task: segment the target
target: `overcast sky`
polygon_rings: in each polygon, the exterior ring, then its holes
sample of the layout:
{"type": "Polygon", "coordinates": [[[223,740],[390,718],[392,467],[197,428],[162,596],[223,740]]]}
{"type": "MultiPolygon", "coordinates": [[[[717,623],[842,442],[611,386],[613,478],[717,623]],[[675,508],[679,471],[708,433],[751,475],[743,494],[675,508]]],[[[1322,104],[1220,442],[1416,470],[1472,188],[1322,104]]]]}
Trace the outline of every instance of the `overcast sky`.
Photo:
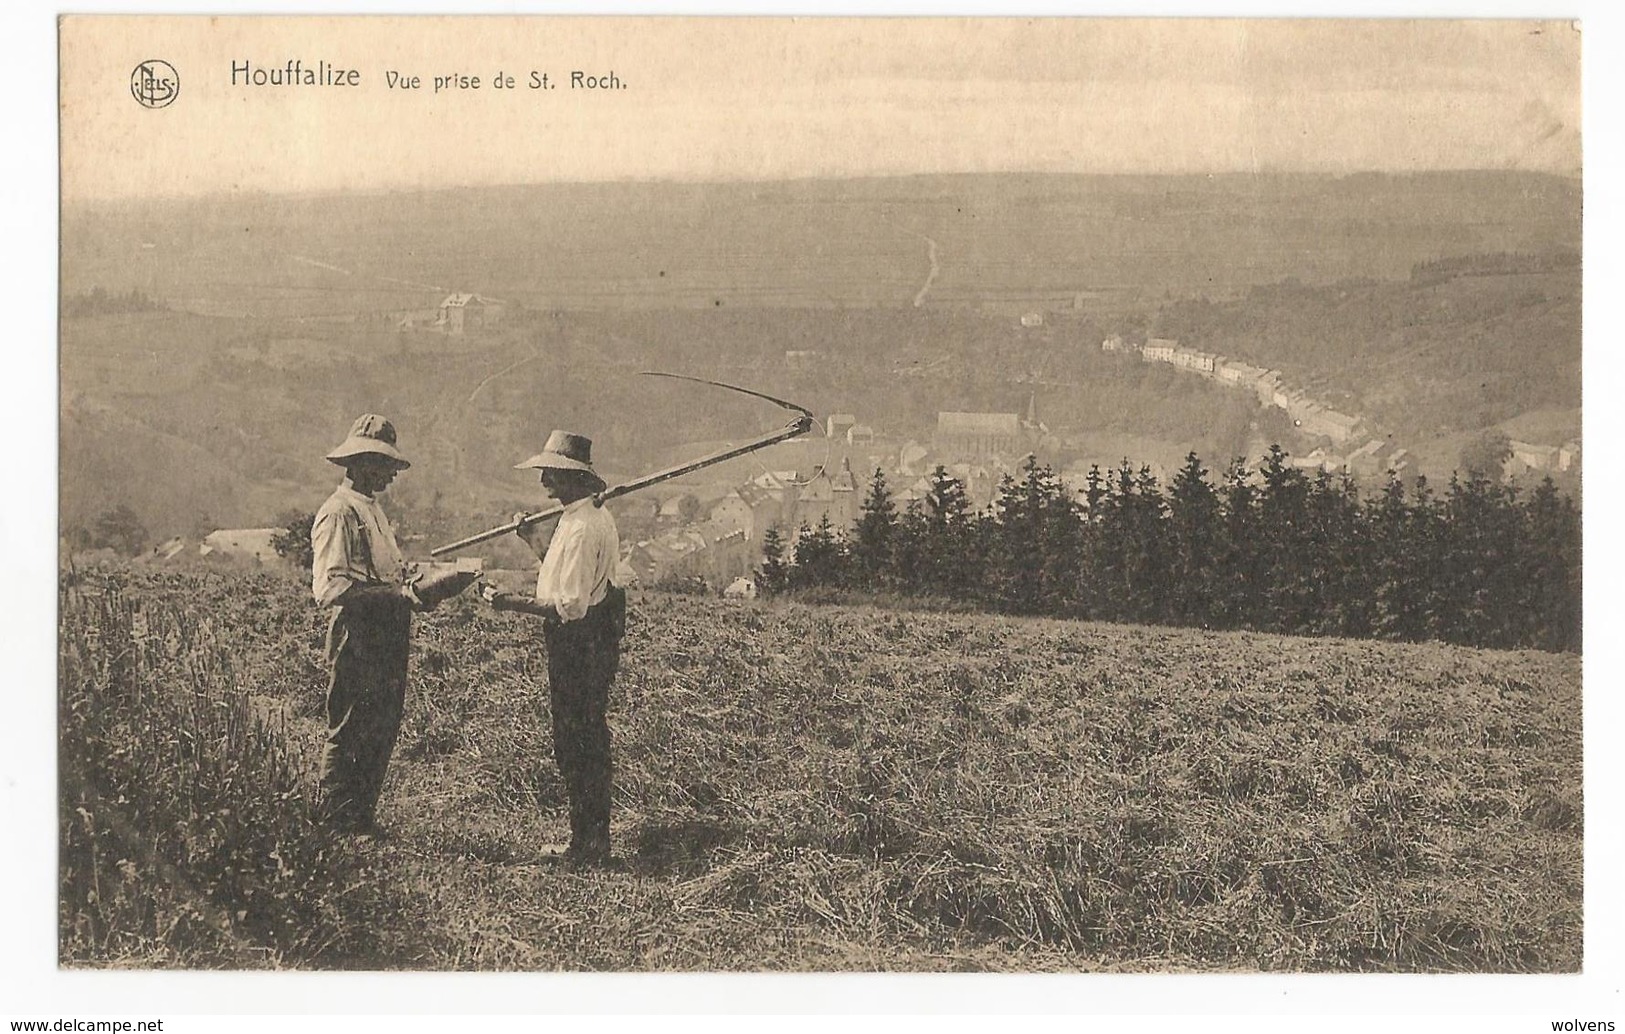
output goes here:
{"type": "Polygon", "coordinates": [[[1576,173],[1580,166],[1579,33],[1566,23],[1519,21],[1329,21],[605,19],[146,19],[68,18],[62,25],[63,192],[66,198],[426,187],[553,180],[770,178],[983,171],[1130,172],[1510,168],[1576,173]],[[357,88],[232,86],[232,62],[281,67],[293,58],[357,69],[363,81],[357,88]],[[174,104],[148,111],[128,92],[131,69],[150,57],[170,61],[183,84],[174,104]],[[626,90],[525,89],[532,68],[558,81],[572,70],[616,73],[626,90]],[[432,93],[432,76],[456,73],[482,76],[482,90],[432,93]],[[386,88],[390,69],[425,79],[415,94],[386,88]],[[488,77],[499,69],[517,77],[518,90],[492,91],[488,77]]]}

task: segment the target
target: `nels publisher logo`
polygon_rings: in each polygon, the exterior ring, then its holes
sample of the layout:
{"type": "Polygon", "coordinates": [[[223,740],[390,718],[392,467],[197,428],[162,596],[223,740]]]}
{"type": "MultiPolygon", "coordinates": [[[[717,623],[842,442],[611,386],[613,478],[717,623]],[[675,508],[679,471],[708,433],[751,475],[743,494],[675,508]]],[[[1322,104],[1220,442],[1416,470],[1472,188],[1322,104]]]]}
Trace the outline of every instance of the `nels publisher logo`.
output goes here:
{"type": "Polygon", "coordinates": [[[180,85],[178,74],[173,66],[162,60],[155,59],[142,62],[135,67],[130,78],[130,91],[136,101],[147,108],[162,108],[173,102],[178,94],[180,85]]]}

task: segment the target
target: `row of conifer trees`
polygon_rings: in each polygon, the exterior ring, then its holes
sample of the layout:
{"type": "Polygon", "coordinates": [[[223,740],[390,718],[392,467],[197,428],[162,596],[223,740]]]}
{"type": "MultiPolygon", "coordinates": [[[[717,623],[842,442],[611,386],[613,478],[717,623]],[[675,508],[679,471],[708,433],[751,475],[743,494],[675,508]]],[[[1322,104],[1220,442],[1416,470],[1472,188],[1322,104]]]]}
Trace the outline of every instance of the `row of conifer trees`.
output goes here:
{"type": "Polygon", "coordinates": [[[1193,452],[1165,489],[1147,467],[1091,471],[1084,490],[1070,493],[1051,469],[1030,458],[1017,474],[1004,477],[990,510],[975,512],[961,483],[939,465],[924,498],[900,507],[881,470],[875,472],[855,528],[840,532],[825,518],[815,527],[801,527],[792,546],[777,527],[766,533],[758,584],[766,594],[823,587],[953,599],[998,612],[1123,622],[1417,641],[1436,640],[1483,647],[1579,651],[1581,640],[1581,528],[1578,508],[1547,479],[1531,491],[1472,472],[1455,476],[1441,494],[1420,477],[1408,486],[1391,475],[1381,491],[1362,497],[1351,478],[1295,468],[1277,446],[1255,471],[1236,461],[1216,480],[1193,452]]]}

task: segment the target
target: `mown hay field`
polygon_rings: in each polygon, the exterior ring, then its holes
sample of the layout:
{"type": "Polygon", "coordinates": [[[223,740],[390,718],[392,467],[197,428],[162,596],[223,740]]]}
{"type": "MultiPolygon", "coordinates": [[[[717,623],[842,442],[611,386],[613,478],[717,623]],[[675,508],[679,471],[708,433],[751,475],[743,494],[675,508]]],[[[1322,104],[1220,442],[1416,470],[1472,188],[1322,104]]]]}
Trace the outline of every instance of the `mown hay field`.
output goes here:
{"type": "MultiPolygon", "coordinates": [[[[192,882],[235,930],[177,945],[160,903],[96,918],[109,882],[165,884],[189,860],[133,857],[99,871],[90,848],[63,854],[102,874],[94,896],[83,872],[64,875],[62,959],[69,964],[546,970],[1053,970],[1578,971],[1582,952],[1581,660],[1572,656],[700,598],[636,594],[611,714],[616,760],[614,835],[622,871],[561,873],[538,853],[566,836],[563,787],[552,762],[542,641],[533,623],[459,599],[418,620],[408,710],[380,813],[389,837],[332,842],[309,821],[309,789],[280,788],[268,803],[250,778],[223,781],[253,815],[280,814],[278,859],[247,906],[232,898],[248,881],[211,878],[208,866],[244,867],[254,847],[222,863],[194,850],[192,882]],[[110,935],[117,922],[148,924],[145,940],[110,935]]],[[[63,595],[64,642],[78,652],[63,678],[151,680],[145,694],[180,693],[204,668],[187,653],[211,650],[230,659],[214,688],[268,719],[291,770],[310,773],[321,734],[323,619],[295,579],[276,575],[119,571],[84,574],[63,595]],[[118,635],[151,640],[152,670],[88,665],[79,653],[119,651],[118,635]],[[108,577],[130,610],[170,616],[101,630],[108,577]]],[[[106,814],[140,812],[131,801],[88,808],[73,778],[64,778],[64,844],[106,814]]],[[[74,714],[64,713],[64,743],[76,737],[74,714]]]]}

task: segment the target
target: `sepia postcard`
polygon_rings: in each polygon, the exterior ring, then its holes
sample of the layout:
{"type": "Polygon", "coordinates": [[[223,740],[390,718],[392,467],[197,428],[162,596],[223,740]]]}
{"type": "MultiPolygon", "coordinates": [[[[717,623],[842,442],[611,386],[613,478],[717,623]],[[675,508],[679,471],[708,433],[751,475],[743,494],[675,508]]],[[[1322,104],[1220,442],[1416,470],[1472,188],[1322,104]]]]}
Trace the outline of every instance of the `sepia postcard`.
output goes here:
{"type": "MultiPolygon", "coordinates": [[[[584,973],[810,979],[754,1007],[820,1010],[881,974],[937,974],[923,1009],[969,1008],[980,991],[954,974],[1045,975],[1053,1009],[1235,1012],[1281,976],[1360,974],[1301,1007],[1498,1014],[1485,1029],[1614,1029],[1588,992],[1535,1002],[1496,974],[1595,975],[1596,903],[1582,724],[1582,27],[1569,20],[977,17],[311,16],[64,14],[58,22],[57,789],[54,977],[133,969],[163,988],[178,970],[375,973],[401,996],[370,1011],[485,1011],[467,983],[433,1006],[411,974],[505,974],[504,1011],[549,1010],[529,993],[584,973]],[[1159,1003],[1136,977],[1173,990],[1221,973],[1211,998],[1159,1003]],[[1466,975],[1395,992],[1393,974],[1466,975]]],[[[301,1012],[350,1011],[333,985],[297,984],[301,1012]]],[[[295,1009],[247,993],[205,1012],[295,1009]]]]}

